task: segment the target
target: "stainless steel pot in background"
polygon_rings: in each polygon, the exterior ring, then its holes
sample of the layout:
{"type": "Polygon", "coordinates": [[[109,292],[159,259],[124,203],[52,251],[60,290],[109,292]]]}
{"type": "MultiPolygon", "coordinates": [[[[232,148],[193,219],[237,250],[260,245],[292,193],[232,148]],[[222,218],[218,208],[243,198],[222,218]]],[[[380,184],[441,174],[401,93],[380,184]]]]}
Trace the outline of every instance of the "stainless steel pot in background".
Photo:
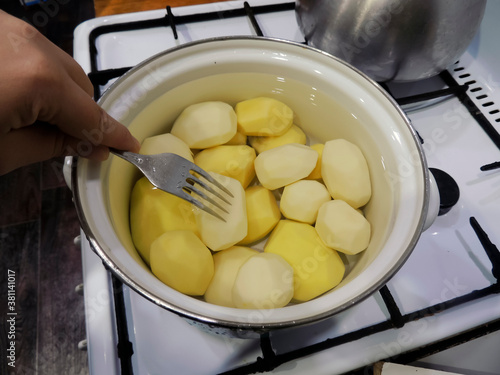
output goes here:
{"type": "Polygon", "coordinates": [[[299,26],[309,44],[332,54],[351,64],[378,81],[412,81],[432,77],[453,64],[465,51],[475,35],[483,17],[487,0],[302,0],[296,0],[296,13],[299,26]]]}

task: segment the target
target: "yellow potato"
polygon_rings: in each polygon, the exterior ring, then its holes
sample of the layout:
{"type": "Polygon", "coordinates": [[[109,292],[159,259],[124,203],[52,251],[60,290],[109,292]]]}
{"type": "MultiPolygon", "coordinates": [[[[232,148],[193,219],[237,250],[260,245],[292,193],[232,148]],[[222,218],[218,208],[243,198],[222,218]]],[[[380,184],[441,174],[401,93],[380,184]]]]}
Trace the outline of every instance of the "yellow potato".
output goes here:
{"type": "Polygon", "coordinates": [[[236,276],[232,292],[233,301],[236,307],[247,309],[270,309],[283,307],[289,303],[293,295],[293,269],[281,256],[270,253],[261,253],[252,256],[241,265],[236,276]]]}
{"type": "Polygon", "coordinates": [[[357,146],[350,142],[343,139],[337,139],[326,142],[323,152],[321,171],[324,182],[333,198],[342,200],[346,202],[354,208],[358,208],[366,204],[371,197],[371,186],[369,169],[366,160],[361,151],[357,146]]]}
{"type": "Polygon", "coordinates": [[[203,150],[196,154],[194,160],[195,164],[205,170],[217,173],[225,176],[234,178],[240,182],[244,189],[248,186],[255,176],[254,161],[256,157],[255,151],[252,147],[245,145],[221,145],[203,150]]]}
{"type": "Polygon", "coordinates": [[[245,193],[248,225],[248,231],[247,235],[239,244],[245,245],[248,244],[253,243],[263,238],[274,228],[281,218],[281,214],[276,199],[271,191],[259,185],[255,185],[246,189],[245,193]]]}
{"type": "Polygon", "coordinates": [[[266,97],[258,97],[237,103],[235,109],[239,130],[247,135],[260,136],[277,136],[282,134],[288,130],[292,125],[293,119],[293,111],[285,104],[275,99],[266,97]]]}
{"type": "Polygon", "coordinates": [[[195,296],[199,296],[204,294],[214,274],[214,265],[212,256],[210,251],[192,231],[181,230],[179,231],[170,231],[166,232],[155,240],[151,245],[151,269],[154,275],[165,284],[182,293],[195,296]]]}
{"type": "Polygon", "coordinates": [[[130,205],[130,225],[132,238],[136,248],[147,264],[150,264],[150,246],[152,242],[166,231],[183,229],[197,232],[197,227],[193,211],[191,204],[178,197],[158,189],[149,182],[146,177],[143,177],[135,183],[131,196],[130,205]]]}
{"type": "Polygon", "coordinates": [[[193,156],[192,152],[187,144],[183,141],[177,137],[169,133],[159,135],[147,138],[143,141],[141,146],[140,153],[146,155],[151,155],[163,153],[173,153],[178,155],[192,162],[193,162],[193,156]]]}
{"type": "Polygon", "coordinates": [[[305,133],[298,126],[293,124],[285,133],[279,136],[270,136],[262,137],[254,136],[248,137],[250,145],[259,153],[282,145],[292,143],[296,143],[305,145],[307,140],[305,133]]]}
{"type": "Polygon", "coordinates": [[[322,205],[319,210],[315,227],[318,234],[325,244],[330,247],[346,254],[356,254],[366,249],[370,241],[371,229],[370,224],[362,214],[345,202],[341,200],[333,200],[322,205]]]}
{"type": "MultiPolygon", "coordinates": [[[[231,205],[224,205],[229,213],[223,213],[212,205],[201,198],[198,199],[207,205],[223,216],[226,221],[223,221],[204,211],[197,209],[195,216],[196,222],[200,233],[200,237],[207,247],[214,251],[224,250],[236,244],[246,237],[248,228],[247,220],[245,192],[238,180],[212,172],[208,173],[223,185],[232,193],[233,197],[227,197],[231,205]]],[[[211,193],[205,191],[210,197],[211,193]]]]}
{"type": "Polygon", "coordinates": [[[236,115],[233,109],[229,104],[223,102],[214,101],[210,102],[203,102],[186,107],[176,120],[172,128],[171,133],[181,139],[191,148],[195,149],[212,147],[226,143],[234,137],[237,131],[237,124],[236,115]]]}
{"type": "Polygon", "coordinates": [[[233,247],[218,252],[213,255],[214,267],[214,275],[204,295],[206,301],[218,305],[229,307],[235,307],[232,298],[232,290],[236,276],[242,264],[250,257],[259,253],[259,252],[250,248],[241,246],[233,246],[233,247]]]}
{"type": "Polygon", "coordinates": [[[237,131],[235,135],[225,144],[230,145],[246,145],[247,143],[247,136],[243,133],[239,131],[237,131]]]}
{"type": "Polygon", "coordinates": [[[321,169],[322,157],[324,146],[324,144],[315,144],[310,146],[310,147],[318,152],[319,156],[315,167],[311,173],[306,177],[306,179],[313,180],[317,180],[322,179],[321,169]]]}
{"type": "Polygon", "coordinates": [[[280,209],[284,216],[289,219],[310,224],[314,224],[319,209],[322,204],[332,199],[325,185],[315,180],[299,180],[289,185],[285,186],[283,192],[280,203],[280,209]]]}
{"type": "Polygon", "coordinates": [[[340,257],[336,251],[325,246],[312,226],[308,224],[287,220],[282,220],[276,226],[267,242],[264,251],[270,253],[281,255],[294,269],[294,300],[299,301],[308,301],[326,292],[339,284],[342,279],[345,272],[345,267],[340,257]]]}
{"type": "Polygon", "coordinates": [[[295,182],[309,175],[314,168],[318,158],[318,153],[314,150],[307,146],[293,143],[280,146],[260,153],[255,160],[254,164],[256,174],[261,184],[269,190],[273,190],[295,182]]]}

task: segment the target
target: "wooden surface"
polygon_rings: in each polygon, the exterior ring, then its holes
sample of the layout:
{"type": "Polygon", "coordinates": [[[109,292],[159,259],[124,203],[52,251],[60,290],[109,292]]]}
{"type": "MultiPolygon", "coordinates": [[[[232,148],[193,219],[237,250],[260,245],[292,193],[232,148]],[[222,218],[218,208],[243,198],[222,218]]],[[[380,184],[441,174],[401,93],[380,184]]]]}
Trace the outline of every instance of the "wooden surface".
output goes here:
{"type": "MultiPolygon", "coordinates": [[[[0,205],[1,209],[0,226],[1,271],[0,276],[0,316],[7,317],[7,275],[13,272],[15,280],[15,366],[15,370],[7,365],[5,354],[0,357],[0,374],[88,374],[87,354],[77,349],[78,342],[85,338],[84,308],[83,297],[75,293],[74,288],[82,282],[81,256],[80,249],[73,244],[73,238],[79,234],[79,225],[69,189],[65,186],[60,169],[58,171],[59,160],[55,164],[51,162],[41,163],[22,168],[0,178],[0,205]]],[[[0,323],[0,345],[2,353],[6,353],[11,340],[6,340],[10,328],[3,317],[0,323]]]]}
{"type": "Polygon", "coordinates": [[[222,0],[150,0],[134,1],[112,0],[94,0],[96,17],[108,15],[143,11],[147,10],[164,9],[168,6],[174,7],[219,2],[222,0]]]}

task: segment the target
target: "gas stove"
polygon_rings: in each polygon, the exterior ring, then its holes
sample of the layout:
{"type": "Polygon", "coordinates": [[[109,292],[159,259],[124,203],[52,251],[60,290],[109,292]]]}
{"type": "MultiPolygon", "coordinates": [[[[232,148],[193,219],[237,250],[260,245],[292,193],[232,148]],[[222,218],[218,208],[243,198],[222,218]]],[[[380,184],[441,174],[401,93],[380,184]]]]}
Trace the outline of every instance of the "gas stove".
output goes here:
{"type": "MultiPolygon", "coordinates": [[[[498,66],[500,51],[495,46],[497,24],[496,15],[500,14],[500,3],[490,1],[478,35],[458,62],[437,77],[413,83],[381,85],[395,97],[410,119],[421,138],[429,165],[438,179],[442,201],[441,214],[427,231],[423,233],[411,256],[401,269],[380,291],[345,311],[317,324],[273,332],[256,339],[240,339],[224,337],[204,332],[180,317],[151,303],[119,281],[108,272],[82,235],[82,249],[89,363],[91,374],[246,374],[257,373],[316,374],[365,373],[377,361],[409,363],[430,354],[500,329],[500,254],[494,244],[500,244],[500,170],[500,73],[498,66]]],[[[73,55],[94,82],[96,99],[115,80],[130,68],[155,54],[190,41],[229,35],[266,36],[305,43],[296,22],[293,2],[270,0],[234,1],[110,16],[86,21],[75,30],[73,55]]]]}

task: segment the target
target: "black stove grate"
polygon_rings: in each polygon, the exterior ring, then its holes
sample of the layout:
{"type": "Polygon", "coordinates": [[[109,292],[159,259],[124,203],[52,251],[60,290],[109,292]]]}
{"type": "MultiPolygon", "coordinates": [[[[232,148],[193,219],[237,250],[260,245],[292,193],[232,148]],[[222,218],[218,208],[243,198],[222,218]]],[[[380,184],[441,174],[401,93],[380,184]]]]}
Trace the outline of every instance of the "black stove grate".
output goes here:
{"type": "MultiPolygon", "coordinates": [[[[272,370],[285,363],[377,333],[402,327],[406,324],[453,308],[457,306],[495,294],[500,293],[500,254],[496,246],[492,243],[475,218],[471,217],[470,222],[492,264],[492,274],[496,281],[487,287],[407,314],[402,314],[387,285],[378,290],[391,317],[383,322],[351,332],[341,336],[329,338],[323,341],[281,354],[276,354],[273,348],[272,337],[268,334],[261,335],[260,344],[262,354],[252,363],[227,371],[222,374],[252,374],[272,370]]],[[[243,7],[220,12],[212,12],[182,16],[174,16],[170,7],[166,7],[166,15],[162,18],[100,26],[91,31],[89,38],[90,46],[91,68],[89,76],[95,87],[95,100],[101,96],[101,86],[127,72],[131,67],[115,69],[99,70],[97,66],[98,54],[96,40],[103,34],[159,27],[171,28],[177,39],[176,25],[211,20],[234,17],[249,17],[257,36],[264,36],[256,19],[255,14],[294,10],[295,2],[252,7],[246,1],[243,7]]],[[[396,99],[401,105],[452,95],[456,95],[499,149],[500,147],[500,135],[481,112],[468,97],[468,85],[459,85],[449,72],[445,71],[440,75],[448,87],[444,89],[414,96],[396,99]]],[[[132,362],[133,348],[129,340],[123,296],[122,283],[112,273],[118,339],[117,354],[120,359],[122,374],[133,374],[132,362]]],[[[440,342],[386,359],[387,361],[404,364],[500,329],[500,319],[485,326],[458,335],[440,342]]],[[[351,372],[355,374],[370,374],[371,366],[351,372]]],[[[483,167],[482,170],[498,168],[499,161],[483,167]]],[[[382,85],[386,90],[390,91],[386,85],[382,85]]]]}

